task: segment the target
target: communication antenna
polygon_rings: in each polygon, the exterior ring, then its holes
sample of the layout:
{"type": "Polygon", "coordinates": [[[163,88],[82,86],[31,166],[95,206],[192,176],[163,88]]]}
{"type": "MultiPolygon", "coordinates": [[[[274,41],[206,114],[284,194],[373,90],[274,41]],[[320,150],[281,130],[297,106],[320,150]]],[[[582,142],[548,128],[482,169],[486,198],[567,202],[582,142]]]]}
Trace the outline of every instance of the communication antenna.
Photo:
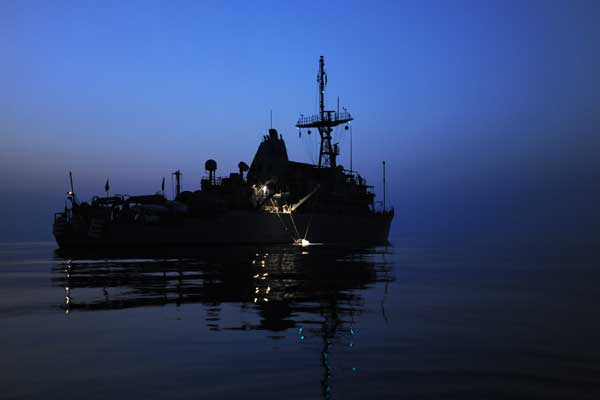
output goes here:
{"type": "Polygon", "coordinates": [[[352,137],[353,129],[351,124],[350,127],[350,171],[353,171],[353,141],[352,137]]]}
{"type": "Polygon", "coordinates": [[[384,161],[382,161],[383,167],[383,210],[385,213],[386,207],[386,162],[384,161]]]}
{"type": "Polygon", "coordinates": [[[177,170],[171,174],[175,176],[176,184],[176,195],[175,197],[177,198],[181,192],[181,178],[182,174],[180,170],[177,170]]]}
{"type": "Polygon", "coordinates": [[[319,71],[317,79],[319,91],[319,114],[307,117],[301,116],[298,120],[296,127],[301,128],[317,128],[320,135],[319,168],[327,167],[334,168],[337,166],[336,161],[337,154],[331,141],[332,128],[338,125],[347,123],[353,119],[349,112],[339,113],[339,105],[337,110],[325,110],[325,88],[327,84],[327,76],[325,69],[324,57],[320,55],[319,64],[319,71]]]}

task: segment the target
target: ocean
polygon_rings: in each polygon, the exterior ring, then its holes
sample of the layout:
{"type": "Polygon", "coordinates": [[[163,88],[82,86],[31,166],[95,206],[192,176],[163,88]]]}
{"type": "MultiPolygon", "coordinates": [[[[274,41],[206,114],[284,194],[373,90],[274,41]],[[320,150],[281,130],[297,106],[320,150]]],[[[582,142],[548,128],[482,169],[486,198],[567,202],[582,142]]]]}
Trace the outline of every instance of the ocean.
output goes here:
{"type": "Polygon", "coordinates": [[[303,399],[436,399],[445,398],[478,399],[546,398],[551,399],[600,399],[600,271],[593,245],[477,243],[395,239],[388,247],[344,247],[327,245],[180,249],[148,253],[88,254],[62,254],[53,242],[0,243],[0,399],[218,398],[303,399]]]}

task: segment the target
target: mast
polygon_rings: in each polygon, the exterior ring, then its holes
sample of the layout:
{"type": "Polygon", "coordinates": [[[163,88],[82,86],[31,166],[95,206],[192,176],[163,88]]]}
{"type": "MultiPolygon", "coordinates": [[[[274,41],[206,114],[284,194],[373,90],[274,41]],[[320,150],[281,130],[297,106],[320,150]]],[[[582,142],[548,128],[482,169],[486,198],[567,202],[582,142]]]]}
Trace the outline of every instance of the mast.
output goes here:
{"type": "Polygon", "coordinates": [[[75,194],[73,180],[72,176],[72,172],[70,170],[69,175],[70,186],[70,190],[67,194],[69,199],[71,200],[72,204],[79,204],[77,198],[77,197],[75,194]]]}
{"type": "MultiPolygon", "coordinates": [[[[331,127],[328,126],[318,127],[318,128],[321,139],[319,161],[319,167],[324,166],[336,167],[335,153],[333,151],[331,141],[331,127]]],[[[319,61],[319,73],[318,78],[320,94],[320,116],[321,121],[325,121],[325,89],[327,78],[324,66],[324,58],[322,55],[319,61]]]]}
{"type": "Polygon", "coordinates": [[[70,183],[71,193],[73,196],[74,194],[74,187],[73,182],[72,173],[70,170],[69,175],[70,183]]]}
{"type": "Polygon", "coordinates": [[[385,213],[386,207],[386,162],[384,161],[382,161],[383,167],[383,210],[385,213]]]}
{"type": "Polygon", "coordinates": [[[319,107],[321,119],[325,118],[324,117],[325,107],[325,100],[324,98],[326,82],[327,78],[324,67],[324,57],[320,55],[319,66],[319,73],[317,77],[317,82],[319,83],[320,103],[320,107],[319,107]]]}
{"type": "Polygon", "coordinates": [[[307,117],[301,116],[297,122],[296,127],[301,128],[317,128],[320,135],[320,142],[319,167],[324,168],[328,167],[333,168],[337,167],[336,158],[338,154],[337,147],[332,144],[331,139],[332,128],[338,125],[346,123],[353,119],[351,115],[347,111],[341,112],[334,110],[326,110],[325,105],[325,88],[327,84],[327,75],[325,71],[325,66],[324,57],[320,55],[319,64],[319,72],[317,76],[317,81],[319,85],[319,114],[307,117]]]}
{"type": "Polygon", "coordinates": [[[352,127],[350,124],[350,171],[353,171],[353,153],[352,132],[352,127]]]}
{"type": "Polygon", "coordinates": [[[181,178],[182,174],[180,170],[176,170],[172,175],[174,175],[176,180],[176,194],[175,196],[176,198],[180,195],[181,191],[181,178]]]}

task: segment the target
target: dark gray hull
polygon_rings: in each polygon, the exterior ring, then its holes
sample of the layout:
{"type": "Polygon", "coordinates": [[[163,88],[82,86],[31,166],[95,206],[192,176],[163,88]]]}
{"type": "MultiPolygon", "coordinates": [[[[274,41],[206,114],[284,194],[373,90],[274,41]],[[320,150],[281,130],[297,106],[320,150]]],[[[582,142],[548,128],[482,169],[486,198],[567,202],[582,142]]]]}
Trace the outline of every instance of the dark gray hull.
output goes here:
{"type": "Polygon", "coordinates": [[[304,238],[313,243],[384,243],[388,241],[389,231],[393,213],[377,213],[360,215],[292,214],[280,214],[247,210],[237,210],[201,218],[186,218],[176,223],[151,225],[133,223],[129,224],[105,224],[100,228],[86,225],[54,227],[54,235],[60,248],[95,247],[137,247],[207,245],[268,244],[289,244],[300,238],[304,238]]]}

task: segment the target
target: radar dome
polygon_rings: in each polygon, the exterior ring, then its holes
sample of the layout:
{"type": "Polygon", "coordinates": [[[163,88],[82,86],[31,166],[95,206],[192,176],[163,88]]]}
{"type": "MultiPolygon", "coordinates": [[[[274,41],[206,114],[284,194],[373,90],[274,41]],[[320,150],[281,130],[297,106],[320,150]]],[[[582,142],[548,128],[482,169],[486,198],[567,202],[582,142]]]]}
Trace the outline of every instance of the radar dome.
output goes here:
{"type": "Polygon", "coordinates": [[[211,159],[210,159],[205,162],[205,170],[212,172],[216,171],[217,167],[217,163],[215,160],[211,159]]]}

